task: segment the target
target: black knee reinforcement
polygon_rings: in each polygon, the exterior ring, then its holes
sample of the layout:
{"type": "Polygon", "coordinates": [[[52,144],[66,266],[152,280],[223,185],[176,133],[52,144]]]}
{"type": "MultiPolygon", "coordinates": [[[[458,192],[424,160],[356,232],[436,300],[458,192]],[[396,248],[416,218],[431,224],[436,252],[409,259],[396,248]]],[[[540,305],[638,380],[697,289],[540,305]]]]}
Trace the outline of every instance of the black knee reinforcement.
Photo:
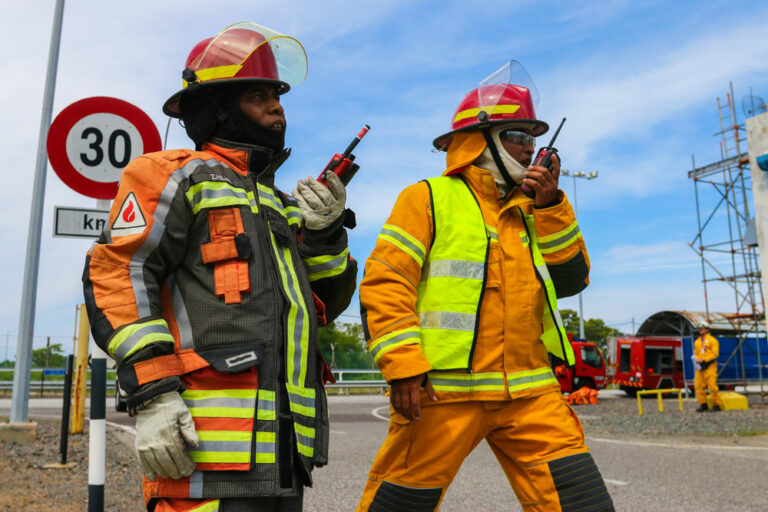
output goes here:
{"type": "Polygon", "coordinates": [[[386,482],[382,482],[369,508],[369,512],[433,512],[436,508],[439,502],[443,488],[414,488],[406,487],[386,482]]]}
{"type": "Polygon", "coordinates": [[[554,460],[548,463],[551,475],[555,485],[563,512],[614,512],[613,504],[602,477],[590,453],[581,453],[554,460]]]}

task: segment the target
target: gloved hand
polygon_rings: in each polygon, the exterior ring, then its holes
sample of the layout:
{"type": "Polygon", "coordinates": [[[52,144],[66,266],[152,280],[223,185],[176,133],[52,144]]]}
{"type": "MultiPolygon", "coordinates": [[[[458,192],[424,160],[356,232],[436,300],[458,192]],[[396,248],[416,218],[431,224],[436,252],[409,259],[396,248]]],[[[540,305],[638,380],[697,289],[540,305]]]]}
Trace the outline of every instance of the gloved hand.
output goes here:
{"type": "Polygon", "coordinates": [[[179,479],[190,475],[195,470],[195,463],[184,449],[184,441],[194,447],[199,446],[200,440],[194,426],[192,415],[178,392],[172,391],[159,395],[144,408],[136,411],[136,431],[135,446],[141,471],[149,479],[154,481],[156,477],[179,479]]]}
{"type": "Polygon", "coordinates": [[[341,215],[345,208],[346,194],[344,185],[334,172],[326,172],[327,188],[310,175],[303,181],[299,180],[296,187],[292,193],[297,200],[306,228],[312,230],[320,230],[331,225],[341,215]]]}

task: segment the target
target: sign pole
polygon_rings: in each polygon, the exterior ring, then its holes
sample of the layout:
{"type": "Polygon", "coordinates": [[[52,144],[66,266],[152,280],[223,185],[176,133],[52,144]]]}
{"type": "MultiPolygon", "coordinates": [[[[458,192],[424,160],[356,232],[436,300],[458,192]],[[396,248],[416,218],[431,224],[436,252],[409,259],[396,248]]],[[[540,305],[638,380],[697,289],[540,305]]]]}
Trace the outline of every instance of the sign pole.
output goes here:
{"type": "Polygon", "coordinates": [[[30,387],[30,374],[32,359],[32,349],[41,236],[47,165],[46,141],[51,119],[59,53],[64,4],[64,0],[57,0],[55,5],[43,104],[40,125],[37,155],[30,210],[30,219],[28,233],[21,305],[17,343],[16,367],[14,375],[12,398],[9,423],[28,423],[28,403],[30,387]]]}

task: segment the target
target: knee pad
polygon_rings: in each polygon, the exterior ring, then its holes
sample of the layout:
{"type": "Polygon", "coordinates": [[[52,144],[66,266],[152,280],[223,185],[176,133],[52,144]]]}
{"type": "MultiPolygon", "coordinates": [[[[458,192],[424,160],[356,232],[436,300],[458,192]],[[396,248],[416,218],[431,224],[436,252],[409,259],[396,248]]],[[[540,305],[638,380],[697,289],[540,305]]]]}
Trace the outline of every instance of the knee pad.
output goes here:
{"type": "Polygon", "coordinates": [[[562,512],[576,511],[585,512],[614,512],[613,504],[602,477],[590,453],[581,453],[554,460],[548,463],[550,471],[560,501],[562,512]]]}
{"type": "Polygon", "coordinates": [[[377,491],[369,508],[369,512],[433,512],[439,503],[443,488],[414,488],[398,485],[388,482],[382,482],[377,491]]]}

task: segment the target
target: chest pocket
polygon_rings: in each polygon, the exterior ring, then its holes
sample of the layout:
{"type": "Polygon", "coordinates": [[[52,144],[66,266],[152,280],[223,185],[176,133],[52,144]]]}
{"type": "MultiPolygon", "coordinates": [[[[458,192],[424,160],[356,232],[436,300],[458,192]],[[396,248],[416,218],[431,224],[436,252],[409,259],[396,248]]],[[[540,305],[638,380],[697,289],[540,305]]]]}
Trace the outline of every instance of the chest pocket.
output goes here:
{"type": "Polygon", "coordinates": [[[208,216],[211,242],[201,245],[202,263],[214,265],[215,292],[217,296],[223,296],[226,304],[239,304],[242,300],[241,293],[250,293],[251,289],[247,259],[251,257],[251,246],[249,237],[245,234],[242,221],[241,213],[239,208],[209,209],[208,216]]]}

